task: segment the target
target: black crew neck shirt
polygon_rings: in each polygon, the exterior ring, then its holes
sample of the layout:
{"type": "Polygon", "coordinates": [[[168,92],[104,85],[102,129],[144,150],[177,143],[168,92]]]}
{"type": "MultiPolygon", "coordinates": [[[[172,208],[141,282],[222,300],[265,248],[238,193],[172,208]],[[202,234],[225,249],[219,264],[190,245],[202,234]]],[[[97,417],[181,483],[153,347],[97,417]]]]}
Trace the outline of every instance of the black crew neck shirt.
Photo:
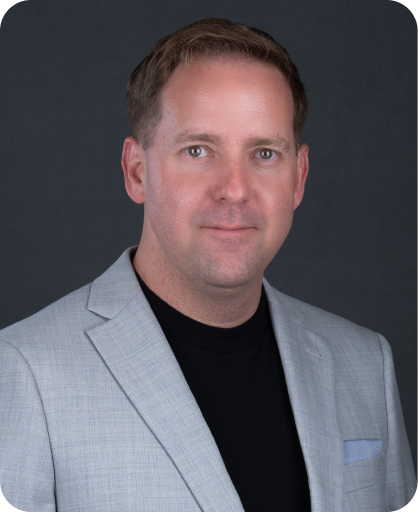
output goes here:
{"type": "Polygon", "coordinates": [[[206,325],[182,314],[164,301],[145,285],[140,276],[136,273],[140,285],[165,335],[214,438],[228,472],[246,512],[311,512],[307,473],[291,406],[279,352],[269,313],[267,298],[263,287],[260,303],[254,315],[243,324],[232,328],[222,328],[206,325]]]}

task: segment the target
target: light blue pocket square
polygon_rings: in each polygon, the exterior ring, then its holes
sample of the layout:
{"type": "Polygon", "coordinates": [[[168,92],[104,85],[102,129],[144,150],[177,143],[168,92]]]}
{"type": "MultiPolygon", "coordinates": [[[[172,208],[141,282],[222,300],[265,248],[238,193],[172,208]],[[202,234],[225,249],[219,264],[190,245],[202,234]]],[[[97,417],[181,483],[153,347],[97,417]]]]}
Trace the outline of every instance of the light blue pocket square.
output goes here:
{"type": "Polygon", "coordinates": [[[371,458],[380,455],[383,446],[382,440],[376,439],[363,439],[361,440],[354,440],[344,441],[344,464],[348,464],[354,462],[371,458]]]}

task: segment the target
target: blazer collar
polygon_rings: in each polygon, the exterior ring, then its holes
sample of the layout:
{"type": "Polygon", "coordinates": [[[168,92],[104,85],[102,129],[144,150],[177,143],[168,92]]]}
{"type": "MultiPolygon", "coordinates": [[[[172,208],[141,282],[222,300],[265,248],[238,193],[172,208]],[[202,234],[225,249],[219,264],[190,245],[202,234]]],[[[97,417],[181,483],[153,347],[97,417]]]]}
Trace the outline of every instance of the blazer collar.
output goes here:
{"type": "MultiPolygon", "coordinates": [[[[200,506],[206,512],[244,512],[239,498],[225,467],[215,441],[190,390],[176,359],[138,283],[131,262],[132,255],[137,246],[127,249],[109,269],[93,282],[87,309],[109,320],[86,332],[113,374],[125,391],[143,419],[162,444],[185,480],[200,506]]],[[[341,510],[343,501],[343,445],[340,434],[334,378],[334,365],[330,346],[326,340],[303,326],[296,312],[289,307],[285,296],[272,287],[263,279],[292,407],[304,457],[310,486],[312,512],[341,510]]]]}
{"type": "Polygon", "coordinates": [[[129,303],[141,290],[132,265],[131,259],[136,251],[138,246],[132,246],[124,251],[117,261],[104,272],[103,274],[93,281],[88,302],[87,309],[107,319],[111,319],[129,303]]]}

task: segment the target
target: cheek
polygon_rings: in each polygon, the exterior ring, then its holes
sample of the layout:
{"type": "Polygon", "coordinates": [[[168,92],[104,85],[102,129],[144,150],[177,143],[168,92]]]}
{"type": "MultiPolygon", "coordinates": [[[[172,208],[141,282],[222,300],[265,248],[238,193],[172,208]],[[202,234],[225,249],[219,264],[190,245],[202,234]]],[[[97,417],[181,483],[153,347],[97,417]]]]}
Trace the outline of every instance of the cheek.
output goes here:
{"type": "Polygon", "coordinates": [[[269,238],[271,238],[272,243],[282,243],[289,231],[293,220],[294,204],[294,187],[293,182],[290,178],[286,183],[272,183],[265,191],[259,203],[266,223],[269,238]]]}
{"type": "Polygon", "coordinates": [[[172,244],[177,245],[179,241],[187,237],[187,228],[190,224],[193,210],[193,199],[196,200],[197,193],[190,193],[190,184],[181,182],[178,178],[179,173],[170,173],[150,174],[150,179],[147,180],[147,211],[150,223],[155,233],[171,241],[172,244]]]}
{"type": "Polygon", "coordinates": [[[271,177],[262,183],[259,191],[259,195],[264,197],[264,202],[270,211],[285,214],[290,208],[293,209],[293,204],[295,185],[295,179],[291,170],[284,169],[279,177],[271,177]]]}

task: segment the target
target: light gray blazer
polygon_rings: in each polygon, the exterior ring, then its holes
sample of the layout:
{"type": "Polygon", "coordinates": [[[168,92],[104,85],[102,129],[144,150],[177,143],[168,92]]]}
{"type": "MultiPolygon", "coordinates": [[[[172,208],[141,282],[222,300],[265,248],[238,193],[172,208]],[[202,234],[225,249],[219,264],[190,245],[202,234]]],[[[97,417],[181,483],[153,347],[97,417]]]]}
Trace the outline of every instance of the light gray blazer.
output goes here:
{"type": "MultiPolygon", "coordinates": [[[[0,331],[0,483],[4,496],[15,507],[28,512],[243,512],[242,504],[227,472],[215,442],[165,337],[138,283],[130,261],[131,247],[101,276],[92,283],[70,294],[36,314],[0,331]]],[[[309,480],[313,512],[378,512],[397,510],[410,501],[416,489],[416,481],[402,414],[389,343],[380,335],[278,292],[263,279],[309,480]]]]}

